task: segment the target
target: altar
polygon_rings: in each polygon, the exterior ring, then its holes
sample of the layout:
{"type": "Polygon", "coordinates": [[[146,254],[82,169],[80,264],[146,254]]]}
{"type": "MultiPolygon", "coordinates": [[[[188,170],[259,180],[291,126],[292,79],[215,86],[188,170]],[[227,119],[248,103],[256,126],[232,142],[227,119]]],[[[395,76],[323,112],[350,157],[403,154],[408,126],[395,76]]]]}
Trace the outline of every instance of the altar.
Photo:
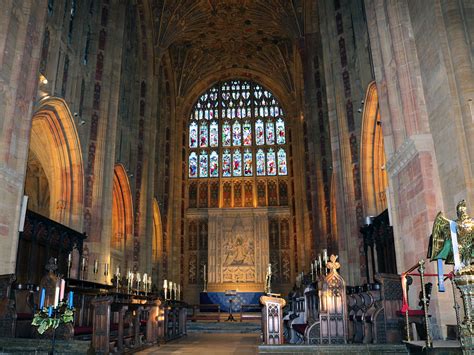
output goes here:
{"type": "MultiPolygon", "coordinates": [[[[236,292],[236,294],[231,296],[227,295],[226,296],[226,292],[200,292],[200,304],[219,304],[222,312],[229,312],[230,299],[232,299],[232,312],[240,312],[241,308],[241,305],[246,305],[253,304],[257,305],[260,304],[260,298],[263,294],[263,292],[236,292]]],[[[259,312],[261,308],[257,307],[255,310],[250,309],[246,309],[246,311],[252,311],[259,312]]]]}

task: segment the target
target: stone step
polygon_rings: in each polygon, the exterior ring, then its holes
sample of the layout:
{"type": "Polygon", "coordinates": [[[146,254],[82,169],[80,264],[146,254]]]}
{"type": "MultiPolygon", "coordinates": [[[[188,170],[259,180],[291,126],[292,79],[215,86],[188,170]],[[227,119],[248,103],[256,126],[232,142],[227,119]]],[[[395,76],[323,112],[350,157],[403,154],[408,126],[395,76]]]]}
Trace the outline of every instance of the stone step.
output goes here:
{"type": "Polygon", "coordinates": [[[201,321],[199,322],[187,322],[187,329],[188,333],[261,333],[261,322],[224,322],[226,321],[218,322],[209,322],[201,321]]]}

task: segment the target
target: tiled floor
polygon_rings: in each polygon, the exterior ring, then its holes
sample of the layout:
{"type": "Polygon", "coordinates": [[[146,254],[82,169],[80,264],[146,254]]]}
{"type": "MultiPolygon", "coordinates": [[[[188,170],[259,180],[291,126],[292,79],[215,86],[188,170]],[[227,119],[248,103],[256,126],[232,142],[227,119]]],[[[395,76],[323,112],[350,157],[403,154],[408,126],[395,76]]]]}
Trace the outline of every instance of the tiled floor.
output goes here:
{"type": "Polygon", "coordinates": [[[260,343],[260,334],[238,334],[192,333],[182,338],[163,345],[150,348],[138,353],[140,355],[163,354],[198,354],[215,355],[238,354],[249,355],[258,353],[257,347],[260,343]]]}

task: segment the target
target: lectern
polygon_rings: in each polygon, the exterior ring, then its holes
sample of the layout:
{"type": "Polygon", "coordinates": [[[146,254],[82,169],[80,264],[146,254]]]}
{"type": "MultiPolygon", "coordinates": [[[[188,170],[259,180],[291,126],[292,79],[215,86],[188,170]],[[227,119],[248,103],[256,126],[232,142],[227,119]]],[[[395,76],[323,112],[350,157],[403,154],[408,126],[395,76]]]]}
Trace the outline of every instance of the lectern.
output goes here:
{"type": "Polygon", "coordinates": [[[286,304],[286,302],[283,298],[264,295],[260,297],[260,301],[263,305],[262,314],[263,340],[264,344],[284,344],[283,327],[283,308],[286,304]]]}

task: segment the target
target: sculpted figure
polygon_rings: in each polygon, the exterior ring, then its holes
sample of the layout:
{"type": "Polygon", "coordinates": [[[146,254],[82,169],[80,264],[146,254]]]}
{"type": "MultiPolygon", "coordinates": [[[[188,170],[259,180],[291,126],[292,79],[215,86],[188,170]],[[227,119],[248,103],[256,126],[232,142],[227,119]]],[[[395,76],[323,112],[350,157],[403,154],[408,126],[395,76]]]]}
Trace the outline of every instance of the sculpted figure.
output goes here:
{"type": "Polygon", "coordinates": [[[442,212],[438,212],[433,225],[432,238],[429,249],[428,256],[431,260],[443,259],[447,264],[454,264],[455,272],[461,274],[473,274],[474,268],[471,264],[474,260],[473,247],[474,223],[474,219],[468,215],[465,200],[461,200],[456,206],[457,220],[450,220],[445,217],[442,212]]]}

